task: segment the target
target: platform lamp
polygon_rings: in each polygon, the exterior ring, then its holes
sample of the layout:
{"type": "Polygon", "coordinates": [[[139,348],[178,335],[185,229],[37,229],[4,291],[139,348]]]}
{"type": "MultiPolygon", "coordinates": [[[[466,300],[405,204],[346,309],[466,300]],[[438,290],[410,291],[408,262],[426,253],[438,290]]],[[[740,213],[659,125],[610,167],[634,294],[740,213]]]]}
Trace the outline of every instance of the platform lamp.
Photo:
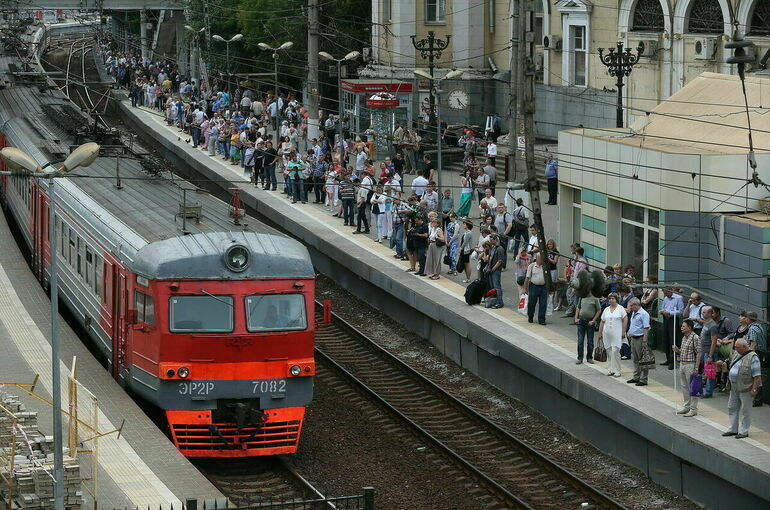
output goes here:
{"type": "Polygon", "coordinates": [[[276,105],[276,119],[275,123],[276,137],[276,144],[279,140],[280,126],[280,112],[278,100],[279,99],[278,84],[278,65],[279,51],[283,50],[287,50],[293,47],[293,42],[288,41],[277,47],[272,47],[260,41],[257,46],[264,51],[273,51],[274,69],[274,77],[275,85],[274,98],[276,105]]]}
{"type": "Polygon", "coordinates": [[[212,35],[212,39],[217,41],[226,43],[227,77],[227,88],[229,94],[231,92],[230,75],[230,53],[229,49],[231,43],[239,41],[244,38],[243,34],[238,33],[228,40],[218,35],[212,35]]]}
{"type": "Polygon", "coordinates": [[[58,327],[58,287],[57,264],[57,245],[55,215],[55,178],[65,176],[67,172],[79,167],[86,167],[92,164],[98,156],[100,146],[92,141],[78,147],[65,159],[60,168],[46,171],[38,164],[36,160],[24,152],[14,147],[6,147],[0,150],[0,158],[10,171],[2,171],[0,175],[22,175],[40,179],[48,179],[49,185],[48,191],[49,195],[50,274],[51,330],[52,394],[54,453],[54,497],[56,510],[64,510],[64,476],[62,430],[60,351],[60,341],[58,327]]]}
{"type": "Polygon", "coordinates": [[[418,69],[413,72],[417,76],[431,80],[432,84],[432,91],[435,97],[436,130],[437,138],[437,167],[436,171],[437,179],[436,184],[437,184],[439,196],[441,196],[442,190],[442,146],[440,106],[440,98],[442,91],[440,87],[442,81],[454,79],[460,77],[464,71],[460,70],[453,70],[448,73],[442,78],[438,78],[423,70],[418,69]]]}
{"type": "Polygon", "coordinates": [[[189,25],[184,25],[185,29],[190,32],[194,41],[193,49],[192,66],[195,72],[192,72],[192,77],[198,87],[200,87],[200,71],[199,67],[200,61],[200,43],[199,38],[201,33],[205,31],[206,27],[205,26],[199,29],[196,29],[189,25]]]}
{"type": "Polygon", "coordinates": [[[334,58],[331,54],[323,51],[319,52],[319,56],[324,59],[336,62],[337,78],[338,100],[338,115],[342,116],[343,109],[341,83],[341,63],[343,62],[357,59],[361,54],[357,51],[351,51],[343,57],[339,59],[334,58]]]}

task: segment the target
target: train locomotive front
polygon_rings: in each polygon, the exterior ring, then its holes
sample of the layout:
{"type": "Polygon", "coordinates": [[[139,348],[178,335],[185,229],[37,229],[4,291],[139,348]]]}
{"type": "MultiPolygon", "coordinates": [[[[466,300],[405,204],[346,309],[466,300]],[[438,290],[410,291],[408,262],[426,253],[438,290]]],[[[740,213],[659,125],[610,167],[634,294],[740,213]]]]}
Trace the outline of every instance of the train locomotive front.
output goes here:
{"type": "Polygon", "coordinates": [[[155,242],[141,249],[132,264],[133,280],[126,285],[133,304],[127,311],[126,348],[115,351],[117,376],[138,394],[165,411],[172,440],[182,453],[191,457],[237,457],[294,453],[298,447],[305,411],[313,396],[314,288],[315,274],[306,249],[297,242],[281,236],[243,232],[183,236],[155,242]]]}

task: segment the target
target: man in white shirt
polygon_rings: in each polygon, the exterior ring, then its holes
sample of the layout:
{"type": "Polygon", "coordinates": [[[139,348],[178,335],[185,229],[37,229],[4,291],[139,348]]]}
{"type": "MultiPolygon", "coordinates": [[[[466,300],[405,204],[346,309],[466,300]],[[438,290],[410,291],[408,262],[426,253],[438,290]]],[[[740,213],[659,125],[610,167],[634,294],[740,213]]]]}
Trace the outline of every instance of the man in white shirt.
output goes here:
{"type": "Polygon", "coordinates": [[[439,198],[438,193],[434,190],[434,186],[429,183],[425,189],[425,192],[421,195],[421,200],[426,202],[427,206],[427,211],[436,211],[438,208],[439,198]]]}
{"type": "Polygon", "coordinates": [[[364,170],[366,162],[367,156],[366,152],[364,150],[363,146],[360,145],[356,147],[355,164],[355,169],[357,174],[359,174],[364,170]]]}
{"type": "Polygon", "coordinates": [[[422,175],[420,175],[414,179],[412,183],[412,191],[416,196],[420,197],[424,194],[426,189],[429,184],[429,180],[422,175]]]}
{"type": "Polygon", "coordinates": [[[313,154],[316,162],[320,161],[321,156],[322,152],[321,148],[316,137],[311,140],[312,145],[311,149],[313,150],[313,154]]]}
{"type": "Polygon", "coordinates": [[[497,153],[497,145],[491,137],[487,144],[487,158],[491,166],[495,166],[495,164],[497,153]]]}
{"type": "Polygon", "coordinates": [[[241,110],[241,111],[244,116],[247,116],[251,110],[252,101],[250,97],[244,95],[240,102],[241,110]]]}

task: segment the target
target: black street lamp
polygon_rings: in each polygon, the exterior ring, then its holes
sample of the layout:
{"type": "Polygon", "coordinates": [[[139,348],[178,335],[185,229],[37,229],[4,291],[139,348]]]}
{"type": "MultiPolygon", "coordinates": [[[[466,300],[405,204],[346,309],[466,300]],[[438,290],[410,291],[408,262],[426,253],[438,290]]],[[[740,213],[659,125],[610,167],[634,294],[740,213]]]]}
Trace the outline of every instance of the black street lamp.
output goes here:
{"type": "MultiPolygon", "coordinates": [[[[436,37],[434,31],[428,31],[428,37],[418,40],[416,35],[411,35],[411,40],[414,48],[420,52],[422,58],[428,60],[429,73],[432,81],[434,76],[435,63],[434,60],[441,58],[441,54],[448,46],[451,39],[451,35],[447,35],[445,40],[436,37]]],[[[430,123],[435,122],[435,98],[432,93],[429,97],[430,105],[430,123]]]]}
{"type": "Polygon", "coordinates": [[[617,98],[616,127],[623,128],[623,110],[622,89],[624,85],[623,80],[625,76],[630,76],[633,66],[638,62],[640,56],[644,50],[644,46],[641,42],[637,48],[637,53],[633,54],[630,48],[623,49],[623,41],[617,41],[617,49],[610,48],[608,54],[604,56],[604,48],[597,48],[601,62],[608,68],[608,73],[612,76],[616,77],[617,98]]]}

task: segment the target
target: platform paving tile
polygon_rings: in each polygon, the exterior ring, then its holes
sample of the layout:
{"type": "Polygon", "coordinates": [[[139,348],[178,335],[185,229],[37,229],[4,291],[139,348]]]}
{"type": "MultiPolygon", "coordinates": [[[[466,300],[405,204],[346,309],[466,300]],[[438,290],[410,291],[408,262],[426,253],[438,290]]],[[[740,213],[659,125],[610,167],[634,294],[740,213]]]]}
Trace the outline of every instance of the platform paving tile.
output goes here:
{"type": "MultiPolygon", "coordinates": [[[[674,414],[677,407],[681,406],[681,392],[673,390],[673,373],[660,366],[650,372],[649,386],[637,387],[625,383],[634,371],[630,360],[622,360],[623,378],[606,377],[606,366],[602,363],[574,365],[576,345],[575,328],[567,319],[558,318],[560,311],[548,318],[548,326],[529,324],[524,316],[513,309],[519,298],[513,275],[513,254],[509,253],[509,269],[503,275],[506,308],[495,310],[476,306],[470,309],[462,297],[466,286],[459,281],[463,276],[451,277],[444,275],[436,282],[404,272],[409,263],[394,259],[392,250],[364,235],[352,235],[352,229],[330,215],[327,208],[316,204],[290,204],[280,192],[283,184],[279,182],[279,192],[268,192],[244,184],[241,168],[225,162],[219,157],[210,157],[184,143],[184,138],[175,127],[168,127],[161,116],[144,108],[132,109],[137,118],[162,138],[173,140],[194,159],[236,184],[246,188],[242,195],[256,203],[264,203],[314,232],[346,253],[367,254],[366,262],[404,285],[418,296],[439,303],[453,311],[464,315],[473,314],[474,322],[498,330],[498,324],[508,328],[508,334],[501,334],[508,342],[522,347],[545,363],[560,367],[563,371],[587,381],[616,398],[629,408],[644,412],[671,426],[689,429],[695,425],[698,432],[692,436],[714,443],[726,455],[737,440],[728,441],[720,437],[728,423],[726,394],[718,394],[715,398],[699,402],[699,416],[686,419],[674,414]],[[649,397],[660,405],[649,405],[653,402],[640,396],[649,397]],[[562,355],[554,362],[554,351],[562,355]],[[511,328],[522,335],[510,333],[511,328]],[[684,420],[680,426],[675,420],[684,420]]],[[[767,454],[770,450],[770,407],[752,409],[751,437],[742,441],[743,445],[738,447],[741,455],[754,451],[748,445],[755,447],[763,466],[768,466],[767,454]]],[[[544,222],[547,232],[556,232],[558,207],[544,206],[544,222]]],[[[454,183],[457,174],[445,171],[444,181],[454,183]]],[[[498,186],[497,199],[502,202],[504,190],[498,186]]],[[[414,176],[407,176],[407,185],[414,176]]],[[[659,360],[663,353],[655,352],[659,360]]],[[[568,252],[568,247],[563,247],[562,252],[568,252]]]]}
{"type": "MultiPolygon", "coordinates": [[[[62,369],[62,399],[66,402],[66,379],[73,356],[77,356],[78,378],[100,401],[100,431],[115,430],[125,418],[125,425],[120,438],[113,433],[100,439],[100,487],[99,494],[100,506],[107,504],[111,507],[133,506],[178,507],[185,498],[214,499],[223,497],[199,471],[182,456],[158,428],[110,376],[66,323],[60,320],[60,335],[62,344],[62,369]]],[[[36,373],[40,375],[40,389],[49,395],[52,382],[50,370],[50,302],[21,255],[4,216],[0,215],[0,319],[5,333],[2,338],[9,352],[17,356],[0,356],[0,370],[5,374],[14,374],[14,382],[30,382],[36,373]],[[14,373],[7,370],[10,366],[14,367],[14,373]]],[[[41,423],[50,423],[50,408],[42,408],[41,423]]]]}

